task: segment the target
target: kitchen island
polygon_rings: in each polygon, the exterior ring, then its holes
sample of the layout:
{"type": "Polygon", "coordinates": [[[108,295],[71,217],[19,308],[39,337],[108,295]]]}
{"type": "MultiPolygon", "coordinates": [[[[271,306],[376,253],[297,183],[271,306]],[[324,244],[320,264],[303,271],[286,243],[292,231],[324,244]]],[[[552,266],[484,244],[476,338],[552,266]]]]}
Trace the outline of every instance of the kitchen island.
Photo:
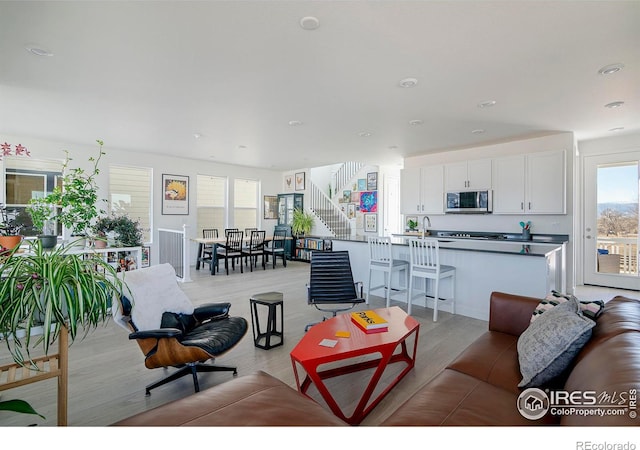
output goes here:
{"type": "MultiPolygon", "coordinates": [[[[455,290],[455,313],[483,320],[489,320],[489,300],[491,292],[498,291],[521,295],[543,298],[552,290],[566,292],[566,242],[521,242],[506,240],[487,240],[444,238],[438,238],[440,245],[440,263],[456,267],[455,290]]],[[[354,280],[363,282],[366,293],[369,273],[369,256],[366,236],[358,236],[348,239],[333,239],[333,251],[349,250],[354,280]]],[[[409,261],[408,236],[395,236],[391,238],[394,258],[409,261]]],[[[413,300],[413,305],[432,307],[433,297],[416,296],[413,300]]],[[[450,280],[443,280],[440,286],[441,297],[451,292],[450,280]]],[[[392,300],[405,302],[405,293],[392,293],[392,300]]],[[[425,287],[422,280],[416,279],[416,293],[425,287]]],[[[398,279],[393,280],[394,288],[405,279],[401,274],[398,279]]],[[[375,278],[372,284],[377,285],[382,284],[381,279],[375,278]]],[[[382,277],[381,272],[374,272],[373,277],[382,277]]],[[[371,294],[380,296],[384,295],[381,290],[371,294]]],[[[449,311],[445,306],[442,310],[449,311]]]]}

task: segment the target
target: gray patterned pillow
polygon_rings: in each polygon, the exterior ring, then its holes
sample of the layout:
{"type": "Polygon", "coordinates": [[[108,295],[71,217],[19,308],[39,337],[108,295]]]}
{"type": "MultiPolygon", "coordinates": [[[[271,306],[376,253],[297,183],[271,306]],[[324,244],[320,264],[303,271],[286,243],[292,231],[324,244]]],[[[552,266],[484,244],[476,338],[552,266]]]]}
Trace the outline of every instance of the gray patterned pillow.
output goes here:
{"type": "Polygon", "coordinates": [[[556,306],[538,317],[521,335],[518,340],[517,347],[520,370],[523,377],[518,387],[524,388],[541,386],[563,373],[569,366],[577,354],[590,338],[595,322],[583,316],[577,301],[570,300],[556,306]]]}

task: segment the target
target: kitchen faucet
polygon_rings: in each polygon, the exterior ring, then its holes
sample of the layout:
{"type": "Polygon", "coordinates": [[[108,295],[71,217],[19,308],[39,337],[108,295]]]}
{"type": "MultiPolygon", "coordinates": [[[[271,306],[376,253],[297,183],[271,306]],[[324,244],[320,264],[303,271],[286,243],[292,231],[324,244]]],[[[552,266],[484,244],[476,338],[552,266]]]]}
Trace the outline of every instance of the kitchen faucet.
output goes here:
{"type": "Polygon", "coordinates": [[[422,239],[424,239],[426,235],[427,230],[425,226],[425,218],[426,220],[430,229],[431,225],[430,219],[428,216],[424,216],[422,222],[422,239]]]}

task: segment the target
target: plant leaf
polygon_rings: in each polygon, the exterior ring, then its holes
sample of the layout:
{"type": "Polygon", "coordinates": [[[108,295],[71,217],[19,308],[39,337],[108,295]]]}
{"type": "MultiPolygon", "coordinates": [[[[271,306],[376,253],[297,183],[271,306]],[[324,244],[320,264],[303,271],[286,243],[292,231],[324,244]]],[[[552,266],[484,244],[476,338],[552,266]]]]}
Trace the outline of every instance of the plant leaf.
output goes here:
{"type": "Polygon", "coordinates": [[[30,404],[25,401],[21,400],[9,400],[7,401],[0,401],[0,410],[11,411],[20,413],[37,415],[43,419],[47,419],[45,417],[34,410],[30,404]]]}

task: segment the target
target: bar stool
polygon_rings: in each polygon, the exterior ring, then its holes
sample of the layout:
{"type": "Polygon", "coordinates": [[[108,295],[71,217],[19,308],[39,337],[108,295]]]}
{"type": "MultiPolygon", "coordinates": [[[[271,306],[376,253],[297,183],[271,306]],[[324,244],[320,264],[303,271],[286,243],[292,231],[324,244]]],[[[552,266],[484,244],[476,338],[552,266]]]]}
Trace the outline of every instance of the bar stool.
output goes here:
{"type": "Polygon", "coordinates": [[[413,297],[413,286],[414,277],[425,279],[425,289],[424,296],[427,296],[428,280],[435,280],[434,296],[433,321],[436,322],[438,317],[438,307],[441,302],[445,302],[451,304],[451,313],[455,315],[455,267],[446,265],[441,265],[439,261],[439,243],[437,239],[424,238],[424,239],[409,239],[410,261],[409,299],[408,312],[410,315],[413,297]],[[439,299],[439,291],[440,279],[451,278],[451,296],[447,299],[439,299]]]}
{"type": "Polygon", "coordinates": [[[392,254],[392,245],[389,237],[368,236],[368,242],[370,258],[369,267],[369,273],[366,298],[368,304],[371,291],[385,288],[386,292],[386,307],[390,307],[392,277],[394,273],[404,271],[405,273],[405,288],[393,288],[393,290],[399,293],[405,292],[407,303],[409,303],[409,293],[408,289],[409,283],[409,262],[404,260],[397,259],[393,259],[392,254]],[[372,274],[375,270],[383,272],[383,284],[376,286],[371,286],[372,274]]]}
{"type": "Polygon", "coordinates": [[[280,292],[268,292],[253,295],[250,299],[250,304],[254,345],[259,348],[267,350],[282,345],[284,340],[283,325],[283,294],[280,292]],[[266,306],[268,309],[268,315],[264,332],[261,332],[260,321],[258,311],[258,305],[266,306]],[[276,338],[277,343],[272,344],[272,337],[276,338]],[[279,306],[280,318],[278,324],[278,307],[279,306]]]}

